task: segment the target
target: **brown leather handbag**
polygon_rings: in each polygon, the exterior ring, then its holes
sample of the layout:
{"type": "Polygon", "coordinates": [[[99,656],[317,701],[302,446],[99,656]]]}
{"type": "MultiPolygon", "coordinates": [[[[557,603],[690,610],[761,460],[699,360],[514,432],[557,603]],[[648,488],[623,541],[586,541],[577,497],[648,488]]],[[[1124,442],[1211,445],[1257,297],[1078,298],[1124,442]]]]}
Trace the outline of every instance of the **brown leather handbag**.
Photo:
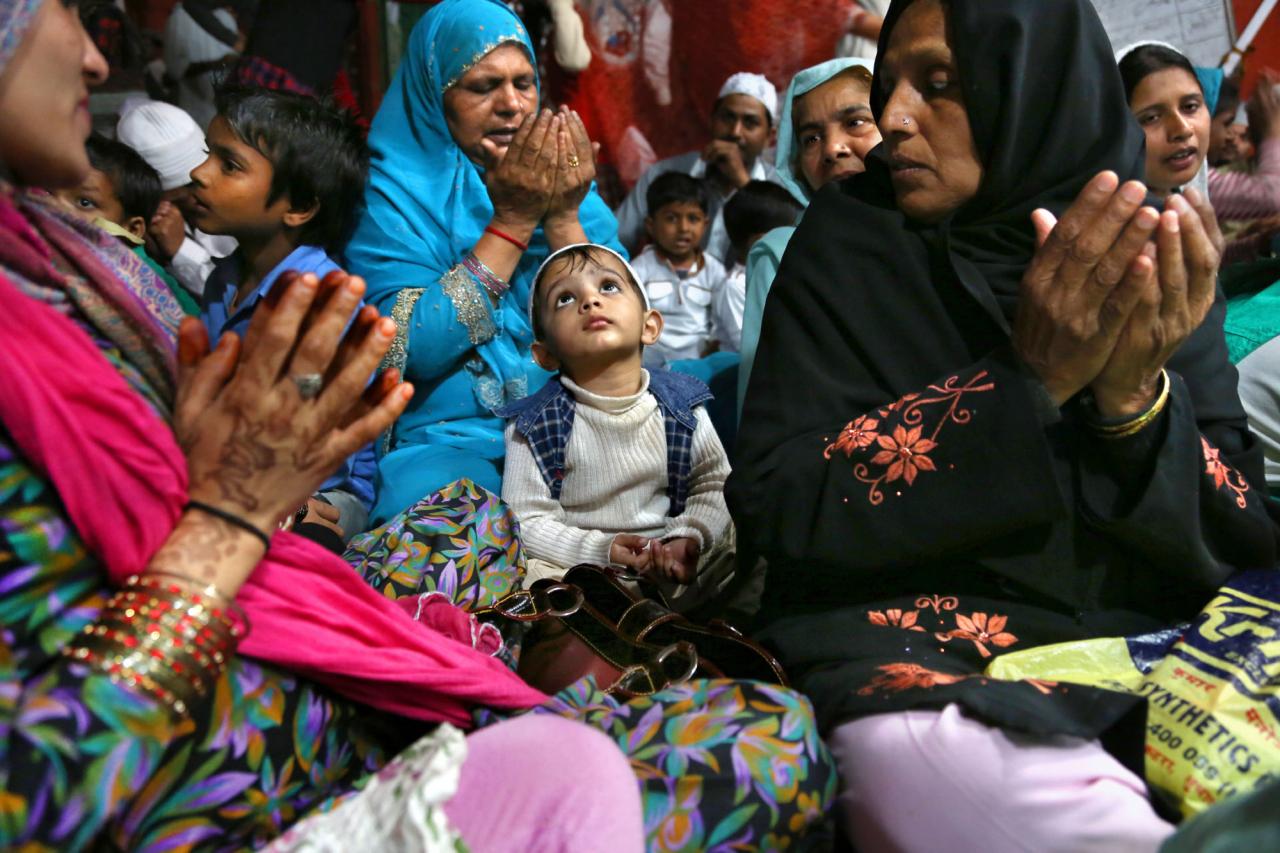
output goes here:
{"type": "Polygon", "coordinates": [[[585,563],[569,570],[561,581],[540,580],[530,589],[510,594],[480,616],[485,619],[490,614],[534,625],[525,639],[517,671],[532,685],[553,694],[588,674],[595,675],[598,685],[618,696],[647,695],[693,677],[729,677],[788,684],[782,666],[768,651],[719,619],[704,625],[695,624],[657,600],[642,597],[621,582],[618,571],[585,563]]]}
{"type": "Polygon", "coordinates": [[[503,618],[531,626],[522,640],[517,672],[531,685],[551,695],[590,674],[604,691],[623,698],[654,694],[669,685],[687,680],[697,669],[697,651],[690,643],[681,641],[661,647],[627,640],[618,633],[616,626],[587,600],[582,589],[571,584],[540,581],[531,589],[510,593],[491,607],[476,614],[481,619],[503,618]]]}

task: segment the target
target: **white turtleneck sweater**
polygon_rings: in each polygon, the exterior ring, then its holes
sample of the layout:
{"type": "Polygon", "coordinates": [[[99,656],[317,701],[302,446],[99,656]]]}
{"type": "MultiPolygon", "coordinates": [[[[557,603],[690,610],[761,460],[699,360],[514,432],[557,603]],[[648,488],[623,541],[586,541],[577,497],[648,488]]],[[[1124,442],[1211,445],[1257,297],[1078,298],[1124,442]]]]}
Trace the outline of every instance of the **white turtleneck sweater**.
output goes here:
{"type": "Polygon", "coordinates": [[[606,397],[589,392],[562,375],[560,380],[576,401],[574,422],[565,450],[565,473],[559,501],[553,499],[528,442],[509,424],[506,431],[506,453],[502,496],[520,518],[522,544],[528,557],[565,569],[580,563],[609,564],[611,543],[619,532],[664,539],[689,536],[699,542],[704,556],[723,540],[731,525],[723,490],[730,468],[726,454],[703,406],[697,408],[688,497],[683,514],[669,519],[667,452],[663,415],[654,396],[648,392],[649,374],[643,370],[640,392],[624,397],[606,397]]]}

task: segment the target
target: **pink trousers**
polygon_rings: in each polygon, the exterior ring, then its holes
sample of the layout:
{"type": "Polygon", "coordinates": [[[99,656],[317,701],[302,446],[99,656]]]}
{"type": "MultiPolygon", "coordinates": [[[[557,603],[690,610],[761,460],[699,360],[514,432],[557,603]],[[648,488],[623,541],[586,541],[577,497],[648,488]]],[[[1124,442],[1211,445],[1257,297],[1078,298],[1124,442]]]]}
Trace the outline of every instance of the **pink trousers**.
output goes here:
{"type": "Polygon", "coordinates": [[[1153,813],[1143,782],[1095,742],[1070,737],[1032,738],[999,730],[964,716],[955,704],[940,711],[908,711],[872,716],[841,725],[827,738],[840,774],[839,820],[856,849],[865,853],[946,849],[990,853],[1009,851],[1080,853],[1087,851],[1154,852],[1174,828],[1153,813]]]}
{"type": "Polygon", "coordinates": [[[641,853],[645,844],[639,785],[627,758],[607,736],[583,724],[550,715],[525,715],[481,730],[467,737],[468,755],[462,767],[457,793],[445,804],[445,814],[473,853],[550,853],[607,850],[613,853],[641,853]]]}

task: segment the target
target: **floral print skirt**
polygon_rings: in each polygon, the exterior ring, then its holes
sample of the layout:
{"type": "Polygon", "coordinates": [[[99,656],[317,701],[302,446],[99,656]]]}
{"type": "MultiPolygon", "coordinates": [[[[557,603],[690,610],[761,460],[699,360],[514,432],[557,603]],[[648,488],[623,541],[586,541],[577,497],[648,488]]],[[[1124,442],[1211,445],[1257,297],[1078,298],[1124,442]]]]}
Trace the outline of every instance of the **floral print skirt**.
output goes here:
{"type": "MultiPolygon", "coordinates": [[[[834,764],[818,734],[811,705],[800,693],[775,685],[725,679],[701,679],[673,686],[652,696],[622,702],[600,691],[591,679],[583,679],[530,713],[556,714],[581,721],[610,735],[631,761],[641,788],[650,851],[710,851],[822,849],[829,844],[825,816],[834,798],[837,780],[834,764]]],[[[392,599],[434,591],[446,591],[459,606],[469,609],[486,606],[520,585],[524,566],[513,513],[498,497],[462,479],[429,496],[382,527],[353,539],[347,557],[371,585],[392,599]]],[[[482,726],[502,720],[502,715],[482,710],[477,716],[482,726]]]]}

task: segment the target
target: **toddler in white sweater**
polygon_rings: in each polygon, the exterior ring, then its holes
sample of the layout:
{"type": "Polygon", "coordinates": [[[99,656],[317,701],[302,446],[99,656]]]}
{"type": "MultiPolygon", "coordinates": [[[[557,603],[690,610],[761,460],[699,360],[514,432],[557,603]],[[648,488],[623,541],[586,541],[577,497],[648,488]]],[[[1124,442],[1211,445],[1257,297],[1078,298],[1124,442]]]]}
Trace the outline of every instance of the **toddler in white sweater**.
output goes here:
{"type": "Polygon", "coordinates": [[[642,368],[642,347],[653,344],[662,332],[662,315],[651,308],[632,268],[620,255],[602,246],[583,243],[554,252],[536,274],[530,298],[534,358],[546,369],[560,372],[541,390],[500,412],[508,419],[502,496],[519,517],[521,538],[529,564],[529,582],[542,577],[558,577],[578,563],[610,564],[661,580],[681,609],[697,604],[715,592],[726,579],[719,567],[733,561],[712,559],[732,544],[732,528],[722,489],[731,468],[703,405],[712,397],[706,386],[692,376],[642,368]],[[714,562],[716,571],[700,571],[714,562]]]}

